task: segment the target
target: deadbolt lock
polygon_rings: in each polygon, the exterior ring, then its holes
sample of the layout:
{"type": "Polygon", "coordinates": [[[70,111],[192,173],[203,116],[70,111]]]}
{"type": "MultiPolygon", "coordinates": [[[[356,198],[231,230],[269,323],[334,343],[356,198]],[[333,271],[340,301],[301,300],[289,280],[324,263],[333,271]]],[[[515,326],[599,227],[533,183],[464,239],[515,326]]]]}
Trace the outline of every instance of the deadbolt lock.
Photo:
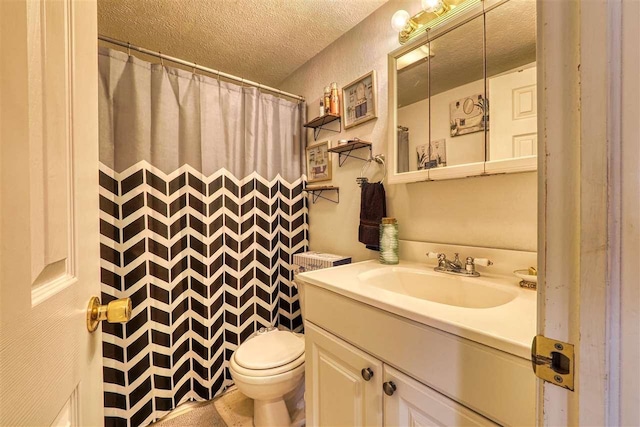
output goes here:
{"type": "Polygon", "coordinates": [[[89,332],[94,332],[101,321],[106,320],[110,323],[125,323],[130,319],[132,310],[131,298],[123,298],[112,301],[106,305],[101,305],[100,299],[94,296],[90,299],[87,310],[87,328],[89,332]]]}
{"type": "Polygon", "coordinates": [[[573,391],[574,389],[574,345],[567,343],[547,338],[541,335],[537,335],[533,340],[531,348],[531,353],[532,365],[535,375],[543,380],[573,391]]]}

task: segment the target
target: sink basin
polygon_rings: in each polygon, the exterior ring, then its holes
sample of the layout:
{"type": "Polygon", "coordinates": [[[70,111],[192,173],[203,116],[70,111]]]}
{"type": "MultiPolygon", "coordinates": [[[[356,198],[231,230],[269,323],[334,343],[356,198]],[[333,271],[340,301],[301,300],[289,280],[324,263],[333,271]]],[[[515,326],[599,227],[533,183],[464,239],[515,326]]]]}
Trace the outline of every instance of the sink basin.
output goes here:
{"type": "Polygon", "coordinates": [[[358,279],[368,285],[396,293],[441,304],[453,306],[478,309],[496,307],[507,303],[516,298],[517,294],[506,289],[501,289],[481,279],[458,276],[448,275],[427,270],[399,267],[386,267],[358,274],[358,279]]]}

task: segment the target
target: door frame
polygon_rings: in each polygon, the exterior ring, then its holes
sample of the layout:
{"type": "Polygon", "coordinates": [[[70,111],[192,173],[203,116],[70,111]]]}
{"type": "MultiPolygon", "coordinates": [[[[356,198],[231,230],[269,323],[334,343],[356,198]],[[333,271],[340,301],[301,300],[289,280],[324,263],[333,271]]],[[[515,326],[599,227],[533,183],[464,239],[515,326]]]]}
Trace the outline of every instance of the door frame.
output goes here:
{"type": "Polygon", "coordinates": [[[637,261],[637,245],[622,245],[624,219],[634,220],[637,234],[637,214],[623,209],[623,198],[630,196],[637,207],[637,180],[638,156],[623,156],[622,151],[633,153],[632,140],[638,141],[636,106],[636,128],[631,130],[633,114],[623,123],[622,99],[625,90],[638,92],[637,63],[623,63],[623,42],[637,41],[639,33],[637,20],[623,30],[623,8],[631,8],[633,0],[587,0],[559,1],[537,0],[538,51],[539,146],[538,167],[538,263],[541,285],[538,292],[538,334],[575,344],[575,392],[539,381],[538,396],[538,425],[619,425],[626,416],[620,412],[631,409],[620,406],[622,378],[634,384],[631,388],[637,390],[637,379],[621,376],[621,344],[626,343],[637,348],[638,335],[621,333],[623,323],[620,317],[626,302],[620,297],[623,291],[630,289],[632,275],[620,273],[637,261]],[[628,171],[635,167],[636,175],[623,176],[620,172],[623,161],[628,171]]]}

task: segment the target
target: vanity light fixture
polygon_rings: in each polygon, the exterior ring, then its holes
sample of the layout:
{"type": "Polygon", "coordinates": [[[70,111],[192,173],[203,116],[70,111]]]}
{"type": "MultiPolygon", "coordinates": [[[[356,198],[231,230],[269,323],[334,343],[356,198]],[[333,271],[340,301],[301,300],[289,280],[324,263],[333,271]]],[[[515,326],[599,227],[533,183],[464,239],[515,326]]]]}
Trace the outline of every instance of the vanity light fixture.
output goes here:
{"type": "Polygon", "coordinates": [[[445,0],[422,0],[421,4],[424,11],[428,13],[432,13],[438,16],[442,15],[450,10],[449,6],[445,0]]]}
{"type": "Polygon", "coordinates": [[[391,22],[392,28],[396,31],[401,31],[407,24],[411,16],[407,11],[403,10],[398,10],[393,14],[391,22]]]}
{"type": "Polygon", "coordinates": [[[423,33],[441,24],[449,19],[453,16],[466,10],[482,2],[482,0],[421,0],[422,10],[416,14],[412,16],[406,11],[402,10],[395,12],[392,18],[392,28],[399,32],[399,42],[403,44],[423,33]]]}

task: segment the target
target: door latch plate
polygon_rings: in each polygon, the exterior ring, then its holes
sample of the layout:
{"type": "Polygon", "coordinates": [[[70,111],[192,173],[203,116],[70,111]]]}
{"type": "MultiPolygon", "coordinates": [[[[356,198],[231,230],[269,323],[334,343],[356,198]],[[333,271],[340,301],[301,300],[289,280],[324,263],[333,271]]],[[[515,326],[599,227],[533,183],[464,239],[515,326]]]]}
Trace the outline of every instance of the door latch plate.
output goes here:
{"type": "Polygon", "coordinates": [[[531,348],[531,353],[532,367],[535,375],[543,380],[572,391],[574,390],[574,345],[560,341],[554,340],[538,334],[533,340],[531,348]]]}

